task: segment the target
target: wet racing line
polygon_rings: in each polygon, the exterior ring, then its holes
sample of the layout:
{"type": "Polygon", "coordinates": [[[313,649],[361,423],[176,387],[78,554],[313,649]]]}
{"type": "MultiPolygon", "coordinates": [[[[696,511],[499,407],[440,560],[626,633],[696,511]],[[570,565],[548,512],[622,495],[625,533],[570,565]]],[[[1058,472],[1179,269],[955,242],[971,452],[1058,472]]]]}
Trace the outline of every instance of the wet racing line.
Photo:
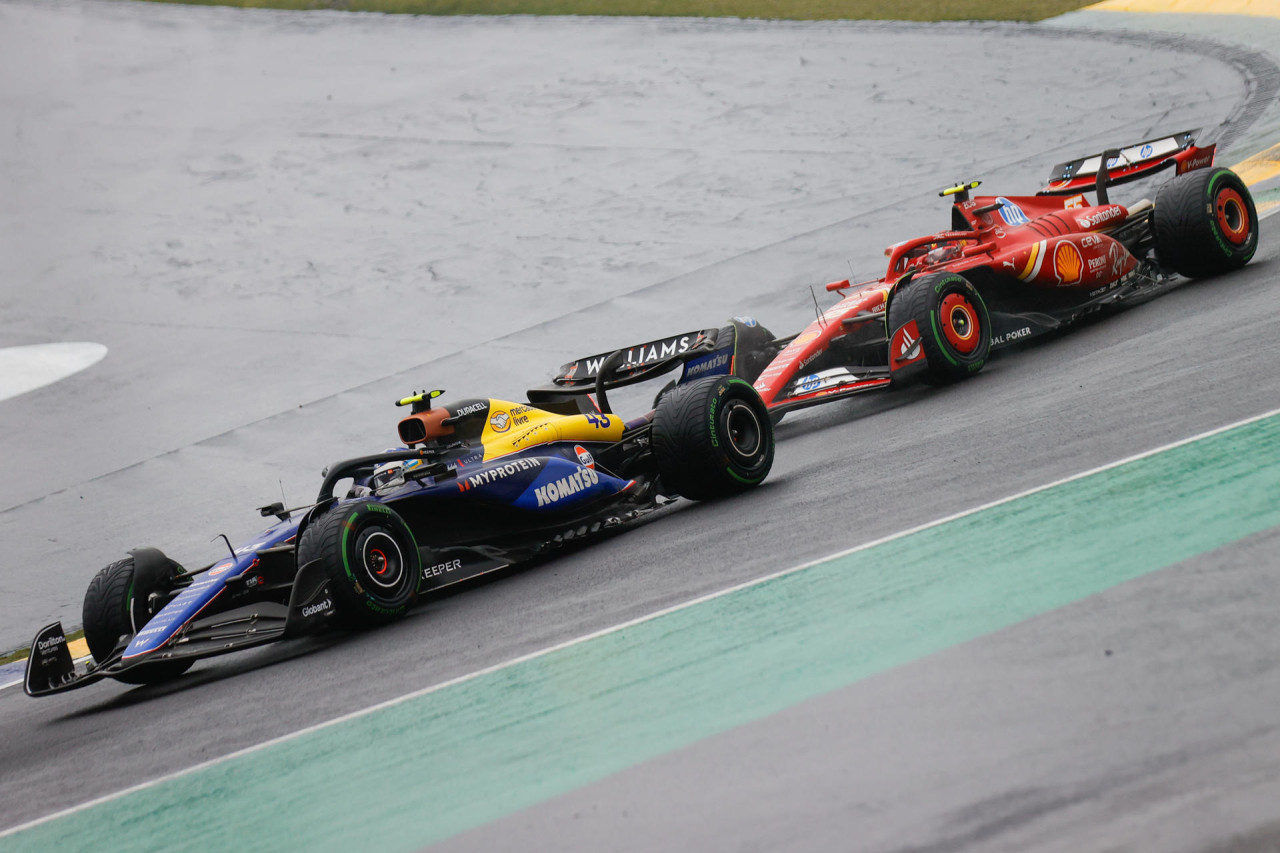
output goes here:
{"type": "Polygon", "coordinates": [[[141,845],[212,832],[231,842],[222,814],[236,813],[236,833],[265,847],[423,847],[707,737],[770,715],[813,697],[987,634],[1280,525],[1280,413],[1277,409],[514,659],[171,774],[7,830],[0,837],[43,848],[87,846],[102,833],[119,832],[141,845]],[[337,797],[369,821],[314,811],[337,797]],[[197,807],[213,796],[221,805],[213,811],[197,807]],[[402,745],[393,756],[380,745],[389,741],[402,745]]]}

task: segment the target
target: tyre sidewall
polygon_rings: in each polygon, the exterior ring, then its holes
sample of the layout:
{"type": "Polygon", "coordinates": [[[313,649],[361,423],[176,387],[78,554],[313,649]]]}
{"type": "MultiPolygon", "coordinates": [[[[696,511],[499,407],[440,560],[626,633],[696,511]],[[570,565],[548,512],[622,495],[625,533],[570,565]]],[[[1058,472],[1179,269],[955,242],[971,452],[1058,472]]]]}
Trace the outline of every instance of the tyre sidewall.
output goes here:
{"type": "Polygon", "coordinates": [[[924,381],[941,384],[957,381],[982,371],[989,354],[991,337],[991,321],[984,302],[974,285],[959,273],[928,274],[910,282],[907,291],[894,296],[898,311],[891,305],[894,322],[905,321],[903,315],[915,320],[927,362],[924,381]],[[976,347],[967,353],[960,351],[947,339],[945,327],[949,320],[942,315],[943,302],[952,294],[960,296],[971,310],[978,337],[976,347]]]}
{"type": "Polygon", "coordinates": [[[1220,252],[1221,272],[1237,269],[1248,263],[1256,251],[1258,240],[1258,224],[1256,208],[1249,190],[1235,173],[1225,168],[1215,168],[1208,177],[1204,197],[1209,230],[1216,247],[1220,252]],[[1249,219],[1247,236],[1243,243],[1237,244],[1231,242],[1222,228],[1217,213],[1217,205],[1219,198],[1229,191],[1234,191],[1243,205],[1249,219]]]}
{"type": "MultiPolygon", "coordinates": [[[[87,589],[82,612],[86,640],[94,660],[100,663],[107,659],[121,636],[133,636],[145,626],[152,616],[149,606],[151,592],[171,590],[181,568],[155,549],[137,549],[131,556],[104,567],[95,577],[87,589]],[[142,563],[141,568],[135,561],[135,556],[142,563]]],[[[194,658],[142,664],[113,676],[116,680],[131,684],[147,684],[168,681],[182,674],[194,664],[194,658]]]]}
{"type": "Polygon", "coordinates": [[[688,498],[700,500],[726,496],[757,485],[764,480],[771,468],[774,454],[773,426],[766,407],[750,384],[736,376],[704,377],[676,388],[661,400],[654,422],[654,450],[657,466],[665,487],[688,498]]]}
{"type": "Polygon", "coordinates": [[[1178,176],[1163,184],[1158,193],[1152,222],[1157,256],[1161,264],[1189,277],[1203,277],[1236,270],[1247,264],[1256,252],[1259,228],[1256,207],[1250,192],[1241,179],[1229,169],[1219,167],[1178,176]],[[1232,243],[1218,219],[1218,200],[1229,193],[1236,193],[1248,219],[1248,231],[1243,243],[1232,243]]]}
{"type": "Polygon", "coordinates": [[[392,508],[377,502],[366,501],[332,507],[323,518],[313,521],[307,532],[307,542],[300,544],[299,565],[320,558],[341,620],[354,627],[368,627],[401,618],[416,602],[421,570],[416,542],[408,526],[392,508]],[[387,570],[395,574],[380,579],[370,567],[369,555],[373,550],[385,555],[387,570]]]}

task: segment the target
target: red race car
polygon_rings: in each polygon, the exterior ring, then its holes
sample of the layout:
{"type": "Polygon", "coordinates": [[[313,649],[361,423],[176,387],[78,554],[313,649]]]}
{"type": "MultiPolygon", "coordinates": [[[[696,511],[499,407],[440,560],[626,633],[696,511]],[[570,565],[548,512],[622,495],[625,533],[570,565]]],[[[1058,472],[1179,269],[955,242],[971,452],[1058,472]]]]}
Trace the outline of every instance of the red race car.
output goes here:
{"type": "Polygon", "coordinates": [[[778,339],[751,318],[737,317],[721,329],[706,329],[576,360],[561,367],[550,387],[561,390],[591,388],[601,377],[614,386],[643,380],[683,363],[682,376],[667,387],[701,376],[730,373],[753,383],[775,423],[788,411],[871,390],[894,387],[918,379],[931,384],[947,384],[981,371],[991,351],[1065,326],[1086,315],[1156,295],[1177,274],[1200,278],[1241,268],[1254,256],[1259,223],[1250,191],[1233,171],[1213,167],[1215,146],[1195,147],[1196,129],[1057,165],[1045,187],[1033,196],[971,196],[979,181],[952,186],[939,194],[953,199],[951,229],[890,246],[887,273],[877,281],[828,283],[843,298],[796,335],[778,339]],[[1144,199],[1130,206],[1109,203],[1108,188],[1172,167],[1177,174],[1159,188],[1154,202],[1144,199]]]}
{"type": "MultiPolygon", "coordinates": [[[[788,411],[916,379],[935,384],[951,383],[980,371],[992,350],[1060,328],[1087,314],[1153,295],[1176,273],[1195,278],[1239,269],[1253,257],[1258,241],[1258,218],[1249,190],[1233,171],[1213,167],[1214,146],[1195,147],[1195,130],[1056,165],[1046,187],[1034,196],[971,196],[979,181],[956,185],[939,194],[953,199],[951,229],[889,246],[887,273],[878,280],[856,283],[841,281],[826,285],[844,297],[796,336],[770,341],[767,351],[774,356],[757,376],[748,376],[776,419],[788,411]],[[1147,176],[1170,166],[1177,174],[1159,188],[1154,202],[1144,199],[1128,207],[1108,202],[1108,187],[1147,176]]],[[[734,367],[740,376],[748,362],[761,362],[759,349],[734,367]]],[[[743,356],[741,341],[736,341],[735,356],[743,356]]]]}

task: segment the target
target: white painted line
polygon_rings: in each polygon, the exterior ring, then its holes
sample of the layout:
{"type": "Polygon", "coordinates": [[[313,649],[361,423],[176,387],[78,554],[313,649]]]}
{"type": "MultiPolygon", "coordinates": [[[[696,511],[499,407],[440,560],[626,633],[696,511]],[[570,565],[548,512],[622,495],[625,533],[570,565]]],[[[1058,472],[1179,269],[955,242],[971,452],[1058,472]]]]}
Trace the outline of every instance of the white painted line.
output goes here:
{"type": "Polygon", "coordinates": [[[1279,415],[1278,408],[1063,478],[868,542],[749,581],[745,582],[609,627],[526,654],[311,726],[185,768],[22,824],[0,832],[2,838],[180,778],[187,775],[425,696],[581,644],[714,600],[797,573],[821,564],[870,549],[1039,493],[1279,415]]]}
{"type": "Polygon", "coordinates": [[[0,402],[61,380],[95,364],[107,355],[107,347],[101,344],[88,342],[52,343],[0,348],[0,402]]]}

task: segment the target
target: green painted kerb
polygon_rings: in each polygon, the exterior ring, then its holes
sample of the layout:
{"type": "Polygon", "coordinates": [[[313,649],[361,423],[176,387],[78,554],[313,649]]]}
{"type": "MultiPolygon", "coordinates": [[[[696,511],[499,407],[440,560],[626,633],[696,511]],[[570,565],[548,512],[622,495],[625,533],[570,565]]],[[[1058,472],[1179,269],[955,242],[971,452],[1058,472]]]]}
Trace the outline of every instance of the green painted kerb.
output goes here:
{"type": "Polygon", "coordinates": [[[977,637],[1280,524],[1280,419],[1272,417],[626,628],[193,774],[2,840],[0,847],[29,849],[100,849],[114,843],[134,849],[204,848],[211,837],[224,848],[329,850],[418,848],[666,752],[952,645],[977,637]]]}

